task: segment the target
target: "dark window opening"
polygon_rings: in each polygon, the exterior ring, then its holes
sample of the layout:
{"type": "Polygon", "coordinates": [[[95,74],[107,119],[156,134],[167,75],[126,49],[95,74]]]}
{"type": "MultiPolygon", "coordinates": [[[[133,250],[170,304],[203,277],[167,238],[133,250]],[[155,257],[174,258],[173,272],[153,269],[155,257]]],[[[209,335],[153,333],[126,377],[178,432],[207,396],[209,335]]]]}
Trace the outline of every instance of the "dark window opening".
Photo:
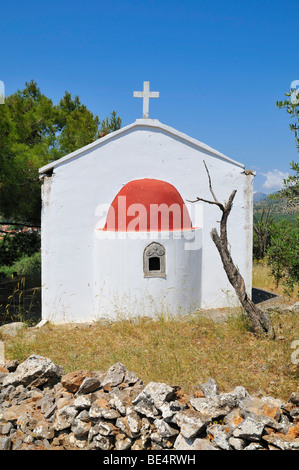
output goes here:
{"type": "Polygon", "coordinates": [[[160,258],[158,257],[150,257],[149,260],[149,271],[160,271],[160,258]]]}
{"type": "Polygon", "coordinates": [[[144,250],[143,255],[143,269],[144,277],[149,278],[166,278],[166,252],[165,247],[158,243],[154,242],[147,246],[144,250]]]}

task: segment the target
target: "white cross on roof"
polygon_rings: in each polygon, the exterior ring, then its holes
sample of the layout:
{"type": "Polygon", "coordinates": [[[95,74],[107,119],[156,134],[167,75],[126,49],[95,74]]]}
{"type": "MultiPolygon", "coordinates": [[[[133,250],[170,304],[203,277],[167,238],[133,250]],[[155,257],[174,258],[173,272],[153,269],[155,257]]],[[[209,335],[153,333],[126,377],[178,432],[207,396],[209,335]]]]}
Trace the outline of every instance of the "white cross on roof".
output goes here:
{"type": "Polygon", "coordinates": [[[135,99],[136,98],[143,98],[143,119],[148,119],[149,117],[149,99],[152,98],[159,98],[159,92],[152,92],[148,89],[150,88],[150,84],[148,81],[144,81],[146,82],[143,82],[143,91],[134,91],[133,95],[135,99]]]}

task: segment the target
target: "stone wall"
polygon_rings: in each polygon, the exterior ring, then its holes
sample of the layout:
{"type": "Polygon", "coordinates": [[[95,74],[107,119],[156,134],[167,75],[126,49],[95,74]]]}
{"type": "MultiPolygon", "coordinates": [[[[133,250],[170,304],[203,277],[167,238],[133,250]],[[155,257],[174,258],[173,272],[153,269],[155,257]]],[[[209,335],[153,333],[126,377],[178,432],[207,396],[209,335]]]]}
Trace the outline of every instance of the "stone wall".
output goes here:
{"type": "Polygon", "coordinates": [[[132,372],[128,371],[123,364],[117,363],[105,372],[82,370],[65,374],[62,368],[45,357],[33,355],[19,365],[16,361],[7,362],[0,370],[0,450],[46,450],[51,449],[60,450],[145,450],[149,451],[174,450],[299,450],[299,393],[292,393],[288,402],[268,396],[260,398],[251,396],[241,385],[228,393],[221,393],[215,381],[211,378],[192,396],[188,396],[178,387],[160,383],[151,382],[146,385],[132,372]]]}

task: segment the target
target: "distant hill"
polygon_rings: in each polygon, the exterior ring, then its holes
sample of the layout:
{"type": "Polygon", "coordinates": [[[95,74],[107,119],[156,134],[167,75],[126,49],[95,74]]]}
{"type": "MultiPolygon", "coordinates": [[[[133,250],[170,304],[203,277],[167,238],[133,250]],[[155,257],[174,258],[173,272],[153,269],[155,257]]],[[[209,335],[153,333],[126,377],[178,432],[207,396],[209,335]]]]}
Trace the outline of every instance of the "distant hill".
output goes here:
{"type": "Polygon", "coordinates": [[[267,194],[262,192],[256,191],[254,191],[253,194],[253,201],[254,203],[258,202],[268,196],[267,195],[267,194]]]}
{"type": "MultiPolygon", "coordinates": [[[[264,211],[268,212],[271,208],[271,214],[275,221],[279,221],[277,220],[285,219],[292,222],[296,223],[296,216],[299,214],[298,207],[296,211],[288,206],[286,198],[272,198],[266,195],[267,196],[255,202],[254,203],[254,215],[258,216],[260,214],[264,211]]],[[[258,194],[263,194],[262,192],[258,194]]]]}

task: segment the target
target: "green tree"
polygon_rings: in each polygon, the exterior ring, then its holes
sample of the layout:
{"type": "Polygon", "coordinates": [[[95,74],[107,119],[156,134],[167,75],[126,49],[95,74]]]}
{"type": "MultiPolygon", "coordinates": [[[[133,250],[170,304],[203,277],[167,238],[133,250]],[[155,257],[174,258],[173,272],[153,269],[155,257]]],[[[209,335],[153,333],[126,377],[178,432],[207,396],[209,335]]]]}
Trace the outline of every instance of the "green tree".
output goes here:
{"type": "MultiPolygon", "coordinates": [[[[40,185],[38,168],[98,139],[103,133],[104,120],[100,123],[99,118],[90,111],[80,101],[78,96],[73,97],[67,91],[57,105],[53,104],[52,100],[42,94],[36,82],[32,80],[25,84],[25,88],[7,97],[4,104],[0,106],[0,215],[5,219],[12,222],[20,222],[30,225],[39,225],[41,208],[40,185]]],[[[121,119],[113,112],[110,119],[106,118],[105,123],[105,134],[121,127],[121,119]]]]}
{"type": "MultiPolygon", "coordinates": [[[[299,89],[291,88],[291,90],[285,94],[287,97],[287,99],[283,101],[279,101],[276,103],[278,108],[286,110],[292,120],[290,124],[290,129],[295,135],[295,141],[299,152],[299,89]]],[[[298,208],[299,204],[299,162],[292,161],[290,164],[291,169],[294,173],[288,176],[284,181],[284,185],[282,190],[278,192],[278,197],[286,197],[291,207],[295,207],[298,208]]]]}
{"type": "Polygon", "coordinates": [[[1,165],[0,174],[0,213],[5,218],[37,224],[40,218],[40,186],[37,168],[55,156],[54,151],[55,134],[57,130],[55,123],[55,110],[51,100],[41,93],[35,82],[31,82],[26,84],[26,88],[8,97],[0,108],[1,147],[0,152],[1,165]]]}
{"type": "Polygon", "coordinates": [[[101,122],[100,138],[101,137],[102,137],[121,128],[121,118],[117,116],[115,111],[114,110],[111,114],[110,118],[106,117],[106,119],[101,122]]]}
{"type": "Polygon", "coordinates": [[[32,232],[18,232],[13,236],[7,233],[4,237],[1,243],[0,248],[0,265],[11,266],[14,262],[18,260],[23,256],[31,256],[40,249],[40,237],[39,232],[36,231],[32,232]]]}
{"type": "Polygon", "coordinates": [[[267,250],[266,257],[277,285],[282,281],[288,290],[292,291],[299,282],[299,253],[298,249],[299,243],[299,224],[297,219],[297,226],[294,225],[284,220],[277,223],[273,223],[271,227],[271,243],[267,250]]]}
{"type": "Polygon", "coordinates": [[[65,92],[64,96],[60,101],[56,108],[58,112],[59,134],[57,138],[58,147],[61,154],[68,154],[90,143],[99,137],[99,120],[98,116],[94,116],[92,112],[88,110],[86,106],[81,103],[79,98],[77,95],[73,100],[70,93],[65,92]]]}

